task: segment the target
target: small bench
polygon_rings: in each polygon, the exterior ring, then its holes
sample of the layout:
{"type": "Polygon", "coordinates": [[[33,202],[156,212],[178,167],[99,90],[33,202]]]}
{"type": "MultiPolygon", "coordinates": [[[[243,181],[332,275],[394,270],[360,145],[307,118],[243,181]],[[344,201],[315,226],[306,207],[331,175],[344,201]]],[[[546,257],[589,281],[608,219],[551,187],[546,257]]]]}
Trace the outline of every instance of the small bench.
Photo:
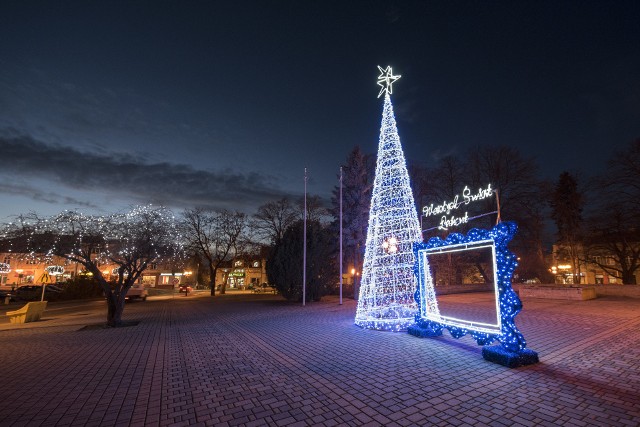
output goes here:
{"type": "Polygon", "coordinates": [[[25,306],[18,310],[12,311],[7,312],[6,315],[10,317],[10,323],[24,323],[36,321],[40,320],[41,317],[46,308],[47,301],[40,301],[38,302],[28,302],[25,306]]]}

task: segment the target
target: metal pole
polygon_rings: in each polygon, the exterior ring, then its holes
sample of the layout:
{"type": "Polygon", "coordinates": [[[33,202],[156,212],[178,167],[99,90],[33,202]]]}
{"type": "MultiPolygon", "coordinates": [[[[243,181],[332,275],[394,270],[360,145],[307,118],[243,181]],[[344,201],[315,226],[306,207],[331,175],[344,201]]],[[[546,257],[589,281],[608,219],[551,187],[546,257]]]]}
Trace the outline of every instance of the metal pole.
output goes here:
{"type": "Polygon", "coordinates": [[[304,201],[303,224],[303,286],[302,305],[305,306],[306,298],[306,262],[307,240],[306,236],[307,232],[307,168],[305,168],[304,181],[304,201]]]}
{"type": "Polygon", "coordinates": [[[340,170],[340,206],[339,219],[340,241],[339,247],[340,267],[340,273],[339,303],[341,306],[343,302],[342,298],[343,288],[343,222],[342,218],[343,212],[342,198],[343,184],[343,169],[341,165],[340,170]]]}
{"type": "Polygon", "coordinates": [[[501,221],[500,202],[499,197],[499,193],[498,189],[495,189],[497,205],[497,214],[496,225],[500,223],[501,221]]]}

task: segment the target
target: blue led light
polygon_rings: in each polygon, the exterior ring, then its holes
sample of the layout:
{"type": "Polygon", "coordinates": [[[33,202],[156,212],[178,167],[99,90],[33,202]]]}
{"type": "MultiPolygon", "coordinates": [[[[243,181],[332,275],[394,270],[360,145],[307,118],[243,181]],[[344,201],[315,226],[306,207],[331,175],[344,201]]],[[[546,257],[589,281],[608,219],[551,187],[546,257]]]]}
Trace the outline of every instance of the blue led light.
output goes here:
{"type": "MultiPolygon", "coordinates": [[[[418,287],[415,293],[414,297],[420,309],[415,319],[417,327],[410,328],[410,333],[417,336],[434,336],[441,335],[443,330],[447,329],[453,338],[459,338],[467,334],[471,335],[479,345],[487,345],[498,340],[505,352],[522,355],[526,347],[526,341],[516,326],[514,321],[516,316],[522,309],[521,301],[513,290],[511,284],[513,273],[517,265],[516,256],[508,250],[507,245],[516,234],[517,226],[515,222],[501,222],[490,230],[480,229],[472,229],[466,235],[458,233],[452,233],[444,240],[438,237],[433,237],[426,243],[414,243],[414,251],[417,261],[414,268],[414,272],[418,278],[418,287]],[[495,259],[500,322],[500,332],[496,333],[474,330],[428,319],[426,310],[422,309],[421,299],[424,294],[424,274],[427,267],[423,263],[418,251],[435,248],[443,248],[453,245],[478,242],[492,240],[495,247],[495,259]]],[[[536,353],[529,350],[528,353],[536,353]]]]}

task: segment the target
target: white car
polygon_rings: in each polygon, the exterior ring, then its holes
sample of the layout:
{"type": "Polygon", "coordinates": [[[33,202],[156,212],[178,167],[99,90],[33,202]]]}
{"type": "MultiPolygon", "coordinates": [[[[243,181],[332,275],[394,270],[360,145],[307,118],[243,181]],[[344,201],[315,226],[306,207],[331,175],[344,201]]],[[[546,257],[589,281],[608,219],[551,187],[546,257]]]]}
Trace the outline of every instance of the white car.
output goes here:
{"type": "Polygon", "coordinates": [[[140,299],[138,300],[146,301],[148,294],[147,289],[141,284],[133,284],[127,293],[125,299],[130,301],[140,299]]]}

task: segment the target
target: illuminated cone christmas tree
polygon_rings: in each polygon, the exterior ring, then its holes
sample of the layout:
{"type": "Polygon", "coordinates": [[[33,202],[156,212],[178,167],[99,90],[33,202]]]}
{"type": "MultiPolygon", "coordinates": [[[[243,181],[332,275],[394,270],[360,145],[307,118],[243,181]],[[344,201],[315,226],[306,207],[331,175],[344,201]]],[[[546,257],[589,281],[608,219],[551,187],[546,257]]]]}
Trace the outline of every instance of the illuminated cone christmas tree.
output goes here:
{"type": "MultiPolygon", "coordinates": [[[[378,83],[382,88],[379,95],[385,94],[376,168],[369,218],[364,261],[355,324],[365,328],[397,331],[405,329],[415,322],[417,307],[414,298],[417,282],[414,273],[415,256],[413,250],[413,243],[422,241],[421,231],[412,193],[404,156],[398,134],[390,96],[392,83],[401,77],[392,75],[391,66],[384,69],[378,67],[381,72],[378,83]]],[[[432,283],[428,295],[435,301],[432,283]]]]}

